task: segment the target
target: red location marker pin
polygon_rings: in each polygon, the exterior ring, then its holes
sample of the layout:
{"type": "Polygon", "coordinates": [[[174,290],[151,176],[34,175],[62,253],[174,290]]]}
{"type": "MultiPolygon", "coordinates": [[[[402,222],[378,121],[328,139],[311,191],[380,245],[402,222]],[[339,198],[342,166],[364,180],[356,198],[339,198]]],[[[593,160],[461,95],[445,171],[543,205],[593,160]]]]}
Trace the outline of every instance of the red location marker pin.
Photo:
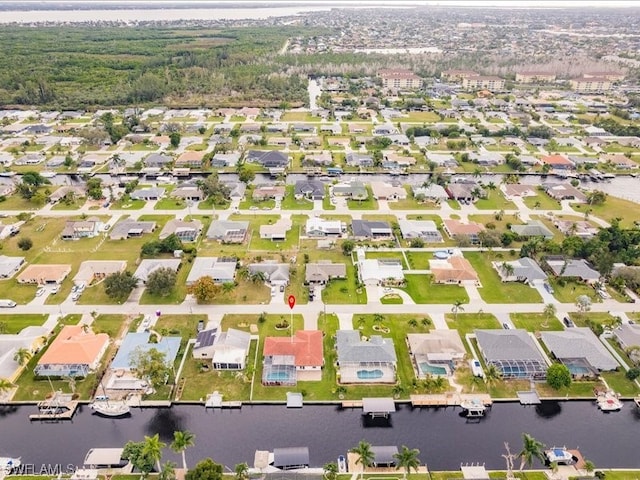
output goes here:
{"type": "Polygon", "coordinates": [[[288,299],[288,303],[290,307],[290,309],[293,309],[295,305],[296,301],[296,300],[295,296],[291,295],[289,295],[288,299]]]}

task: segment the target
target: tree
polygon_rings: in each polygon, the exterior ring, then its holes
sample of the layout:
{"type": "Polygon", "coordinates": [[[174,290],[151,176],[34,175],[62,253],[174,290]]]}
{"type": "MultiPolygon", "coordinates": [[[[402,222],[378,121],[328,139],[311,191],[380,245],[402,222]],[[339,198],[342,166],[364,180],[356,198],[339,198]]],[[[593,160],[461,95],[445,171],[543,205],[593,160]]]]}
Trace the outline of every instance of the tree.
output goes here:
{"type": "Polygon", "coordinates": [[[362,467],[361,478],[363,477],[365,469],[370,467],[373,465],[374,457],[373,451],[371,449],[371,444],[363,440],[361,440],[358,445],[350,450],[350,453],[355,453],[358,457],[356,461],[356,465],[360,464],[362,467]]]}
{"type": "Polygon", "coordinates": [[[162,456],[162,449],[167,445],[160,440],[158,432],[154,436],[145,436],[144,439],[142,451],[143,454],[156,463],[157,469],[159,473],[161,470],[160,460],[162,456]]]}
{"type": "Polygon", "coordinates": [[[336,480],[339,472],[339,470],[338,466],[336,462],[329,462],[323,466],[323,475],[325,479],[326,480],[336,480]]]}
{"type": "Polygon", "coordinates": [[[181,139],[181,135],[179,132],[175,131],[170,133],[169,137],[170,139],[170,143],[173,148],[177,148],[180,144],[181,139]]]}
{"type": "Polygon", "coordinates": [[[93,177],[86,181],[87,196],[95,200],[103,199],[102,186],[102,179],[98,177],[93,177]]]}
{"type": "Polygon", "coordinates": [[[572,380],[570,371],[566,365],[559,363],[554,363],[548,367],[547,372],[547,384],[554,389],[558,390],[564,387],[565,388],[570,386],[572,380]]]}
{"type": "Polygon", "coordinates": [[[0,394],[6,393],[14,387],[13,383],[8,380],[9,379],[4,378],[0,378],[0,394]]]}
{"type": "Polygon", "coordinates": [[[144,448],[145,446],[145,442],[136,442],[130,441],[125,444],[124,449],[122,454],[122,458],[130,461],[133,467],[141,472],[144,478],[153,470],[154,460],[144,448]]]}
{"type": "Polygon", "coordinates": [[[507,278],[512,276],[513,275],[515,270],[513,265],[509,263],[505,262],[501,262],[500,268],[504,274],[507,278]]]}
{"type": "Polygon", "coordinates": [[[35,187],[36,189],[41,186],[47,184],[52,183],[48,179],[44,177],[37,172],[33,171],[27,171],[22,176],[22,182],[28,185],[35,187]]]}
{"type": "Polygon", "coordinates": [[[185,452],[187,448],[193,446],[195,443],[195,436],[192,432],[186,431],[174,431],[174,439],[170,446],[171,449],[177,453],[181,453],[182,459],[183,469],[187,470],[187,466],[185,452]]]}
{"type": "Polygon", "coordinates": [[[167,365],[166,354],[154,348],[147,350],[141,348],[137,348],[129,355],[129,361],[134,375],[139,379],[147,381],[151,387],[156,388],[167,383],[171,369],[169,365],[167,365]]]}
{"type": "Polygon", "coordinates": [[[502,374],[495,364],[491,363],[492,364],[488,364],[485,370],[485,380],[488,385],[492,385],[502,378],[502,374]]]}
{"type": "Polygon", "coordinates": [[[195,467],[186,473],[185,480],[222,480],[223,476],[223,466],[214,462],[210,457],[197,463],[195,467]]]}
{"type": "Polygon", "coordinates": [[[235,465],[234,471],[236,480],[248,480],[249,476],[249,468],[247,463],[240,463],[235,465]]]}
{"type": "Polygon", "coordinates": [[[198,279],[188,288],[188,292],[194,296],[199,304],[208,303],[213,300],[219,291],[219,286],[214,283],[212,277],[208,276],[203,276],[198,279]]]}
{"type": "Polygon", "coordinates": [[[417,449],[410,449],[404,445],[401,447],[401,451],[393,455],[393,456],[396,461],[396,469],[404,468],[403,477],[405,480],[412,469],[417,473],[420,465],[420,461],[418,457],[420,451],[417,449]]]}
{"type": "Polygon", "coordinates": [[[454,315],[454,320],[457,320],[457,316],[460,311],[464,311],[463,304],[464,302],[461,300],[456,300],[453,305],[451,310],[454,315]]]}
{"type": "Polygon", "coordinates": [[[544,308],[543,313],[545,317],[545,322],[543,323],[543,327],[548,327],[548,322],[551,318],[555,316],[557,312],[557,310],[556,306],[552,303],[547,303],[544,308]]]}
{"type": "Polygon", "coordinates": [[[20,249],[24,251],[30,250],[32,248],[33,244],[32,240],[28,237],[22,237],[18,240],[17,244],[20,249]]]}
{"type": "Polygon", "coordinates": [[[251,183],[255,178],[255,172],[244,165],[240,165],[237,169],[238,177],[240,181],[246,184],[247,184],[251,183]]]}
{"type": "Polygon", "coordinates": [[[177,275],[175,271],[171,268],[165,267],[161,267],[149,274],[146,284],[147,291],[151,294],[165,297],[169,295],[173,289],[176,283],[177,275]]]}
{"type": "Polygon", "coordinates": [[[13,359],[16,362],[21,366],[25,366],[32,357],[32,355],[31,351],[25,348],[19,348],[15,353],[13,359]]]}
{"type": "Polygon", "coordinates": [[[230,200],[230,190],[227,185],[219,181],[217,173],[212,173],[206,178],[198,182],[199,187],[207,199],[212,199],[215,205],[224,204],[230,200]]]}
{"type": "Polygon", "coordinates": [[[581,312],[586,312],[590,310],[591,308],[591,299],[589,296],[585,295],[581,295],[576,298],[576,305],[581,312]]]}
{"type": "Polygon", "coordinates": [[[628,380],[633,381],[640,377],[640,368],[636,367],[633,367],[626,371],[625,375],[628,380]]]}
{"type": "Polygon", "coordinates": [[[163,464],[158,477],[158,480],[176,480],[176,475],[175,471],[176,463],[168,461],[163,464]]]}
{"type": "Polygon", "coordinates": [[[599,190],[595,190],[593,191],[588,193],[587,196],[587,201],[589,205],[601,205],[605,203],[607,196],[607,194],[599,190]]]}
{"type": "Polygon", "coordinates": [[[342,246],[341,246],[343,254],[346,256],[350,255],[355,247],[355,243],[351,240],[346,240],[342,242],[342,246]]]}
{"type": "Polygon", "coordinates": [[[592,461],[585,459],[584,468],[587,473],[590,474],[595,470],[595,465],[592,461]]]}
{"type": "Polygon", "coordinates": [[[111,298],[121,302],[126,300],[138,283],[138,279],[129,271],[122,272],[116,272],[106,277],[104,281],[105,287],[105,293],[111,298]]]}
{"type": "Polygon", "coordinates": [[[424,240],[421,238],[413,238],[410,243],[410,247],[413,248],[423,248],[424,246],[424,240]]]}
{"type": "Polygon", "coordinates": [[[538,459],[542,462],[544,462],[544,445],[529,434],[523,432],[523,448],[518,455],[521,459],[520,471],[524,469],[525,464],[530,467],[532,466],[534,459],[538,459]]]}

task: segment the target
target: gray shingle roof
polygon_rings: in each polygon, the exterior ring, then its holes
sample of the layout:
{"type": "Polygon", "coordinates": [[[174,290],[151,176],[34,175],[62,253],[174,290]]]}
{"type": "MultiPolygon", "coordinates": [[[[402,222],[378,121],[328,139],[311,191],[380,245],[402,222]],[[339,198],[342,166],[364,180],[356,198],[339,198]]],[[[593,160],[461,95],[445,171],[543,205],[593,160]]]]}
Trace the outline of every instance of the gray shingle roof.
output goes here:
{"type": "Polygon", "coordinates": [[[550,331],[541,333],[541,337],[543,341],[551,351],[558,359],[583,358],[592,366],[602,371],[607,371],[616,369],[619,365],[610,353],[589,328],[585,327],[576,327],[562,331],[550,331]]]}
{"type": "Polygon", "coordinates": [[[337,343],[338,363],[373,362],[392,363],[396,363],[396,355],[393,343],[390,338],[383,338],[380,336],[371,336],[368,342],[361,340],[359,331],[339,330],[336,334],[337,343]]]}
{"type": "Polygon", "coordinates": [[[535,360],[544,363],[544,359],[527,331],[521,329],[499,330],[475,330],[475,334],[484,356],[487,362],[505,360],[535,360]]]}

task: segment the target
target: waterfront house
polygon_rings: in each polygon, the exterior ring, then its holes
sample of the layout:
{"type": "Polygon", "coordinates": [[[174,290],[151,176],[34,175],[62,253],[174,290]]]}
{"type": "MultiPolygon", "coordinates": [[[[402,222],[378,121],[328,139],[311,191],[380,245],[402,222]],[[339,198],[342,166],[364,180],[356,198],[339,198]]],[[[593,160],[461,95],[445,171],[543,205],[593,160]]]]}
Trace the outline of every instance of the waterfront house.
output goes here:
{"type": "Polygon", "coordinates": [[[397,358],[392,338],[384,338],[378,335],[373,335],[368,339],[362,339],[358,330],[337,330],[336,335],[337,363],[338,367],[338,381],[343,384],[356,383],[396,383],[396,368],[397,358]]]}
{"type": "Polygon", "coordinates": [[[464,359],[466,352],[464,345],[457,330],[440,330],[436,329],[428,333],[412,334],[407,334],[407,343],[409,347],[409,352],[414,364],[418,378],[424,378],[429,375],[450,373],[452,372],[451,365],[464,359]]]}
{"type": "Polygon", "coordinates": [[[603,344],[588,327],[575,327],[560,331],[541,331],[541,339],[555,358],[567,366],[573,376],[596,376],[599,372],[616,370],[620,365],[603,344]]]}
{"type": "Polygon", "coordinates": [[[323,351],[323,332],[318,330],[298,330],[293,336],[271,337],[266,337],[264,341],[263,354],[263,372],[262,381],[263,385],[294,385],[299,381],[317,381],[321,380],[324,362],[323,351]]]}
{"type": "Polygon", "coordinates": [[[216,328],[207,328],[199,332],[194,343],[192,354],[194,359],[201,360],[211,360],[212,368],[216,370],[243,370],[246,365],[246,361],[249,351],[251,341],[251,337],[250,333],[231,328],[229,328],[225,333],[216,328]]]}
{"type": "Polygon", "coordinates": [[[165,189],[160,187],[154,187],[152,188],[144,188],[135,190],[130,194],[130,198],[134,200],[153,201],[158,200],[164,196],[165,189]]]}
{"type": "Polygon", "coordinates": [[[85,377],[91,372],[95,371],[109,344],[109,336],[105,333],[96,334],[81,325],[65,325],[38,361],[34,371],[36,376],[60,377],[85,377]]]}
{"type": "Polygon", "coordinates": [[[325,187],[323,183],[319,181],[315,180],[298,180],[294,187],[294,198],[299,199],[305,198],[311,200],[323,200],[325,193],[325,187]]]}
{"type": "Polygon", "coordinates": [[[31,352],[37,351],[41,346],[49,333],[49,328],[42,326],[27,326],[16,334],[4,334],[0,333],[0,377],[8,380],[11,382],[15,382],[22,371],[23,367],[15,360],[16,352],[21,349],[25,349],[31,352]]]}
{"type": "Polygon", "coordinates": [[[504,379],[522,379],[545,380],[548,362],[541,352],[534,339],[530,333],[523,329],[493,329],[491,330],[475,330],[474,332],[479,350],[487,365],[494,365],[504,379]]]}

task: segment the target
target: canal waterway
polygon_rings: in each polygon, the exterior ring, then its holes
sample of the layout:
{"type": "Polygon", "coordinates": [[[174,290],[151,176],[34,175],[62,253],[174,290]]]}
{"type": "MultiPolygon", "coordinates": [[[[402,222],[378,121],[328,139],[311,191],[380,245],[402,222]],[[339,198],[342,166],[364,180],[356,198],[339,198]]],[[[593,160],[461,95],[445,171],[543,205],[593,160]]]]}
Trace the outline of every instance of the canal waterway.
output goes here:
{"type": "MultiPolygon", "coordinates": [[[[99,418],[86,406],[81,407],[72,420],[55,423],[30,422],[27,415],[36,412],[36,406],[0,406],[0,455],[22,456],[22,464],[33,465],[37,472],[44,465],[81,465],[86,452],[93,447],[122,447],[128,440],[141,441],[144,436],[159,433],[164,442],[170,443],[174,430],[188,430],[196,434],[195,446],[187,450],[187,459],[190,465],[202,458],[210,457],[232,469],[236,463],[246,462],[252,464],[255,449],[272,450],[279,447],[309,446],[311,466],[319,467],[345,453],[363,439],[374,445],[404,445],[421,450],[420,458],[431,470],[457,470],[462,462],[480,462],[492,469],[504,469],[504,441],[509,443],[514,454],[521,449],[523,431],[530,434],[547,445],[577,448],[598,467],[640,468],[640,456],[637,451],[640,440],[640,416],[632,402],[626,402],[622,411],[608,414],[600,412],[592,401],[545,402],[541,405],[524,407],[515,403],[497,403],[483,420],[472,422],[461,416],[460,409],[415,409],[403,404],[389,421],[364,417],[361,409],[345,409],[332,405],[312,405],[299,409],[288,409],[283,405],[254,405],[232,410],[207,410],[201,405],[175,405],[170,408],[133,408],[131,417],[120,419],[99,418]]],[[[177,454],[166,449],[163,458],[179,462],[177,454]]]]}

